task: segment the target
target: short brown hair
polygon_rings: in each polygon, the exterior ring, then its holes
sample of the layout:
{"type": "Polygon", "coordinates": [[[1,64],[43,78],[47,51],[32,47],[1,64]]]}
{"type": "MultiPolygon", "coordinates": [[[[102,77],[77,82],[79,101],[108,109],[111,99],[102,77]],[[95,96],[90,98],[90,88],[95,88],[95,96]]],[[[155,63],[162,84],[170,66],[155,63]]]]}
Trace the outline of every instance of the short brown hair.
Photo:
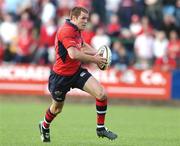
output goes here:
{"type": "Polygon", "coordinates": [[[80,16],[81,12],[81,11],[85,13],[89,13],[89,12],[86,8],[78,6],[74,7],[70,12],[70,18],[71,20],[73,15],[74,16],[77,18],[80,16]]]}

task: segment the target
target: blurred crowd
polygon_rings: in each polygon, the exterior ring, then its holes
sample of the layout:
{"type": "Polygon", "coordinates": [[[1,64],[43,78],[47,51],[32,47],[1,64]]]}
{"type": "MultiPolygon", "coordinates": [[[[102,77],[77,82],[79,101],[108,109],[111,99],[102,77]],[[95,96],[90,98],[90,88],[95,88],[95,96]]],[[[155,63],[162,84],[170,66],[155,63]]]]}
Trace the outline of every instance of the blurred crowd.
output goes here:
{"type": "Polygon", "coordinates": [[[141,69],[155,68],[164,71],[171,71],[175,69],[180,69],[180,0],[0,0],[0,63],[25,63],[46,65],[47,64],[52,64],[55,58],[54,41],[57,29],[57,28],[63,24],[66,18],[68,18],[70,9],[75,6],[85,6],[90,12],[90,16],[89,23],[86,30],[82,32],[85,41],[97,49],[102,45],[108,45],[112,51],[112,67],[123,71],[130,67],[141,69]]]}

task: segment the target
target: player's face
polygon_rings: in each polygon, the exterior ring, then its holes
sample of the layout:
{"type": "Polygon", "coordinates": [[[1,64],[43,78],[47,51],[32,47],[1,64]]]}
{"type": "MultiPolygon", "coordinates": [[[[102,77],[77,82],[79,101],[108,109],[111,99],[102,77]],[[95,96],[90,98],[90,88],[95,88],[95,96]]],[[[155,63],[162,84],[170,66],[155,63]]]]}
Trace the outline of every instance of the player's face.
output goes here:
{"type": "Polygon", "coordinates": [[[76,20],[76,24],[77,26],[80,30],[84,30],[85,29],[88,22],[89,16],[89,14],[83,12],[82,11],[80,15],[76,20]]]}

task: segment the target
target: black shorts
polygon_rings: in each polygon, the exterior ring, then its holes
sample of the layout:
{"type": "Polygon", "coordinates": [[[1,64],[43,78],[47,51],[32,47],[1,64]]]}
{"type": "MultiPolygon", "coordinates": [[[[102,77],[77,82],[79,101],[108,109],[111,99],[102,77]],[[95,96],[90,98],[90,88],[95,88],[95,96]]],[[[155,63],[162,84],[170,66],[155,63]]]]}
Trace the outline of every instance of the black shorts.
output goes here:
{"type": "Polygon", "coordinates": [[[74,75],[70,76],[63,76],[59,75],[52,71],[51,72],[50,74],[48,87],[53,99],[58,102],[64,101],[65,99],[66,93],[72,88],[78,88],[82,90],[83,90],[84,85],[91,75],[86,69],[80,67],[79,69],[74,75]]]}

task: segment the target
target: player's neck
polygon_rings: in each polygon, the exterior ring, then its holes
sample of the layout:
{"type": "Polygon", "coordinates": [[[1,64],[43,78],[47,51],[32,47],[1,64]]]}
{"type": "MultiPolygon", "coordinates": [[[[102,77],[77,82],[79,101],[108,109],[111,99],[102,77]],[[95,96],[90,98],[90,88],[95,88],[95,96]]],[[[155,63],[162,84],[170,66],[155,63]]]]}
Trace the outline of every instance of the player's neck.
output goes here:
{"type": "Polygon", "coordinates": [[[70,22],[76,26],[77,26],[76,22],[70,19],[70,22]]]}

